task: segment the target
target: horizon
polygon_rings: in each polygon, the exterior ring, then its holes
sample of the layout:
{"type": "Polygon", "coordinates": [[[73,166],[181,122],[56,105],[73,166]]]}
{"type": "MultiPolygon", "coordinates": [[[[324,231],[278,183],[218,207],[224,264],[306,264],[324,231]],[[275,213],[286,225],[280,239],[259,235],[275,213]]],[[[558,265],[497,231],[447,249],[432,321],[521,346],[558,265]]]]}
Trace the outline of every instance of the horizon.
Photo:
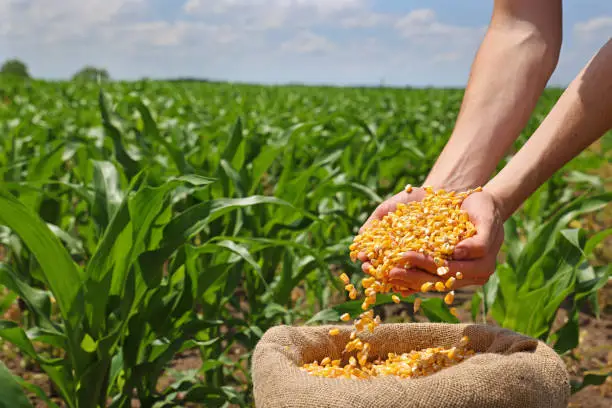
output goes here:
{"type": "MultiPolygon", "coordinates": [[[[466,0],[460,4],[436,0],[424,4],[415,0],[204,0],[64,0],[50,9],[44,0],[8,0],[0,5],[0,54],[5,60],[15,58],[25,62],[34,78],[48,80],[68,80],[73,74],[86,65],[107,69],[113,81],[137,81],[144,77],[154,80],[191,77],[221,82],[267,85],[286,85],[294,83],[311,86],[368,87],[410,88],[465,88],[473,58],[488,24],[493,1],[466,0]]],[[[608,0],[565,0],[563,17],[564,41],[558,66],[549,82],[549,87],[564,89],[612,32],[612,3],[608,0]]]]}

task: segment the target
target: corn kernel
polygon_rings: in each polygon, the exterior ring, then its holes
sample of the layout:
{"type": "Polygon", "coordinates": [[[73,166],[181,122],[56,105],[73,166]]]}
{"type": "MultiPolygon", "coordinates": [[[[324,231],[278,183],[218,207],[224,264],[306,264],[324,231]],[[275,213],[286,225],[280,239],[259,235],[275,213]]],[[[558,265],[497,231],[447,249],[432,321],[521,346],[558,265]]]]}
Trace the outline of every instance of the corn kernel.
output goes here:
{"type": "Polygon", "coordinates": [[[447,293],[444,299],[444,302],[449,305],[450,305],[453,303],[454,299],[454,291],[449,291],[451,292],[447,293]]]}
{"type": "Polygon", "coordinates": [[[350,314],[348,313],[343,313],[345,314],[341,315],[340,319],[345,322],[350,320],[350,314]]]}
{"type": "MultiPolygon", "coordinates": [[[[358,334],[367,329],[371,334],[381,322],[380,316],[374,316],[371,306],[375,304],[377,294],[409,290],[388,282],[390,270],[403,264],[403,252],[414,251],[431,257],[438,267],[436,273],[439,277],[449,274],[448,267],[444,266],[446,261],[451,259],[455,246],[461,241],[477,233],[475,226],[470,222],[468,214],[460,209],[462,202],[471,194],[482,190],[481,188],[460,192],[435,190],[430,186],[424,186],[425,197],[419,201],[398,204],[395,212],[390,212],[381,219],[371,221],[369,229],[356,236],[349,248],[351,260],[355,261],[359,253],[366,253],[371,265],[367,272],[370,276],[361,280],[365,296],[362,306],[363,312],[353,323],[354,328],[345,347],[345,352],[357,351],[357,358],[350,356],[349,363],[342,368],[340,360],[331,360],[328,356],[319,363],[304,364],[303,368],[311,374],[323,377],[339,377],[357,379],[364,379],[375,376],[394,375],[404,378],[425,376],[462,361],[475,353],[467,348],[467,341],[463,338],[458,346],[447,349],[436,347],[400,354],[389,353],[386,360],[379,359],[369,362],[370,343],[363,343],[358,334]]],[[[453,287],[455,280],[464,278],[461,272],[443,282],[427,282],[421,286],[421,292],[451,290],[444,298],[449,305],[454,299],[453,287]]],[[[358,291],[344,272],[340,277],[351,299],[357,299],[358,291]]],[[[422,298],[416,298],[414,302],[415,313],[419,310],[422,298]]],[[[343,313],[340,320],[349,321],[351,316],[343,313]]],[[[341,331],[337,328],[330,330],[330,334],[337,335],[341,331]]],[[[394,294],[391,299],[397,303],[401,300],[394,294]]],[[[407,185],[404,191],[411,192],[413,186],[407,185]]],[[[456,308],[450,308],[450,312],[456,316],[456,308]]]]}
{"type": "Polygon", "coordinates": [[[338,328],[334,328],[330,330],[329,333],[332,336],[336,336],[340,334],[340,330],[338,328]]]}
{"type": "Polygon", "coordinates": [[[461,272],[457,272],[455,275],[458,280],[464,279],[463,278],[463,274],[461,272]]]}
{"type": "Polygon", "coordinates": [[[421,305],[422,299],[417,297],[414,302],[413,309],[414,313],[417,313],[419,310],[421,305]]]}
{"type": "Polygon", "coordinates": [[[434,283],[430,282],[425,282],[421,287],[421,292],[425,293],[430,291],[434,286],[434,283]]]}
{"type": "Polygon", "coordinates": [[[442,276],[446,275],[449,271],[449,268],[444,266],[441,266],[437,268],[437,275],[442,276]]]}

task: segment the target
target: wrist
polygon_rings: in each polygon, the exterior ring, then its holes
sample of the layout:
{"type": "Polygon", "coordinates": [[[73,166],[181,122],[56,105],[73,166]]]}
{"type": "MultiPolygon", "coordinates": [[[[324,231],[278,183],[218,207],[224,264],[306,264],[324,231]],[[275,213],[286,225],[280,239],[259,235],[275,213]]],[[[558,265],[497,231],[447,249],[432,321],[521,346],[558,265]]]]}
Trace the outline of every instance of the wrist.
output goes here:
{"type": "Polygon", "coordinates": [[[514,203],[511,185],[500,183],[494,178],[483,187],[483,191],[490,195],[496,207],[503,222],[508,220],[516,210],[514,203]]]}
{"type": "Polygon", "coordinates": [[[432,186],[435,190],[444,189],[448,191],[455,191],[459,192],[480,187],[484,184],[483,180],[471,177],[465,172],[459,170],[446,172],[438,171],[432,171],[427,177],[423,183],[423,186],[432,186]]]}

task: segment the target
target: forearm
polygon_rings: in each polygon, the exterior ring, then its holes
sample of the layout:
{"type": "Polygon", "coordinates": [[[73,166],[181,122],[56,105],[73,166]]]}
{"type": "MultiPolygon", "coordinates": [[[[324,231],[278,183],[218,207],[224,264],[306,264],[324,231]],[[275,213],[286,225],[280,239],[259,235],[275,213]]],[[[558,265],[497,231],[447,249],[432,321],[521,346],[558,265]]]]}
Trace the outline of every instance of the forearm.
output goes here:
{"type": "Polygon", "coordinates": [[[537,130],[523,147],[500,173],[489,182],[485,187],[496,199],[500,205],[504,220],[510,217],[533,192],[569,161],[612,128],[612,40],[610,40],[586,66],[569,86],[537,130]]]}
{"type": "Polygon", "coordinates": [[[475,58],[462,104],[453,133],[427,178],[424,184],[460,190],[486,184],[497,165],[524,128],[547,82],[556,66],[561,43],[561,14],[559,1],[550,1],[543,5],[527,4],[533,0],[516,2],[497,1],[491,24],[475,58]]]}

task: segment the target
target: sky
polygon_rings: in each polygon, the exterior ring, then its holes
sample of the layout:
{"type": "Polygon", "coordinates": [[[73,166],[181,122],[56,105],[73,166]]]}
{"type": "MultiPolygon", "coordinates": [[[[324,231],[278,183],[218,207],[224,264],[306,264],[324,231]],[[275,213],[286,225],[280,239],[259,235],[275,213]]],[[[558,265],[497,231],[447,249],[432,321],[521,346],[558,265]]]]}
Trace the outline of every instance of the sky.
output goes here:
{"type": "MultiPolygon", "coordinates": [[[[25,61],[34,77],[50,79],[68,78],[84,65],[103,67],[116,79],[191,77],[243,82],[270,83],[300,82],[309,84],[427,86],[465,86],[471,64],[489,21],[494,0],[149,0],[0,0],[0,59],[17,58],[25,61]]],[[[564,0],[563,28],[564,42],[558,67],[549,84],[556,86],[566,86],[596,51],[612,36],[612,0],[564,0]]]]}

